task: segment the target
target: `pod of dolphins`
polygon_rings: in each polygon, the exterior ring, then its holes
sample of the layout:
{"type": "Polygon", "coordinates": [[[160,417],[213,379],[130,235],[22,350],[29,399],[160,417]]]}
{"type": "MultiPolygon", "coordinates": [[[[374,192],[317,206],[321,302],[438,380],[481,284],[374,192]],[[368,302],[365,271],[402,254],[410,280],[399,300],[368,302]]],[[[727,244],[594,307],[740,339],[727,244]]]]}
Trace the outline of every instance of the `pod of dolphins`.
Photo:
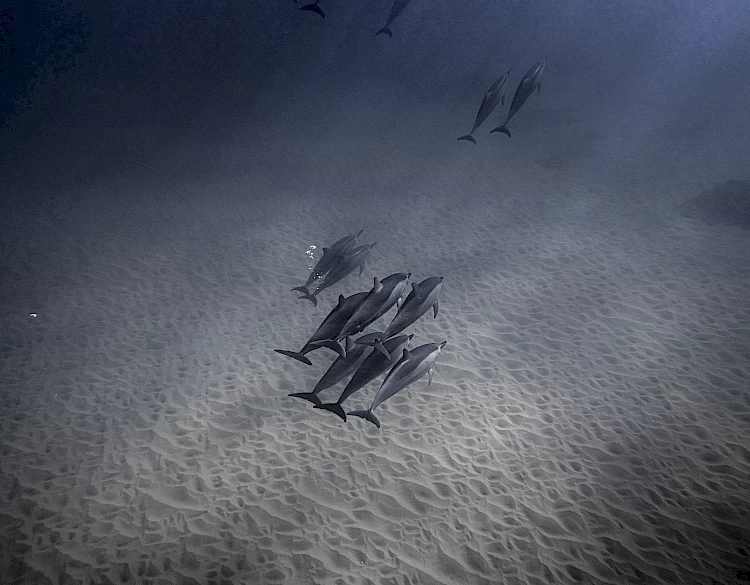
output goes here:
{"type": "MultiPolygon", "coordinates": [[[[534,92],[540,93],[541,89],[540,79],[545,68],[547,56],[530,68],[520,81],[514,95],[508,112],[503,123],[492,129],[490,133],[500,132],[511,138],[511,132],[506,126],[523,105],[534,92]]],[[[498,104],[505,105],[505,94],[501,93],[509,77],[511,69],[496,80],[487,90],[482,100],[471,131],[467,134],[459,137],[459,141],[468,141],[476,145],[476,139],[472,136],[478,128],[496,108],[498,104]]],[[[376,36],[382,34],[392,37],[391,24],[403,11],[412,0],[394,0],[384,26],[376,32],[376,36]]],[[[319,5],[319,0],[315,0],[311,3],[301,6],[299,10],[317,13],[320,17],[325,18],[325,14],[319,5]]],[[[293,0],[296,4],[298,0],[293,0]]]]}
{"type": "MultiPolygon", "coordinates": [[[[410,282],[411,273],[398,272],[382,279],[374,278],[371,290],[356,293],[348,297],[340,296],[335,306],[299,351],[277,349],[275,352],[312,366],[307,354],[321,348],[327,348],[337,353],[337,357],[312,390],[288,395],[312,402],[315,408],[333,412],[346,422],[347,415],[361,417],[380,427],[380,421],[373,411],[383,402],[427,374],[431,384],[433,366],[446,342],[425,344],[410,350],[409,344],[414,335],[398,335],[432,308],[433,318],[437,318],[439,307],[438,297],[443,283],[443,277],[430,277],[418,283],[412,281],[409,295],[401,302],[410,282]],[[345,412],[342,405],[352,395],[388,370],[388,373],[367,409],[345,412]],[[397,305],[398,309],[390,324],[382,331],[368,333],[352,339],[397,305]],[[335,402],[322,402],[318,395],[349,376],[350,380],[335,402]]],[[[374,245],[354,247],[361,231],[339,240],[324,250],[323,256],[313,269],[305,285],[293,289],[304,293],[301,298],[308,298],[317,304],[317,293],[337,282],[358,266],[362,269],[364,258],[359,248],[370,251],[374,245]],[[316,280],[325,276],[323,281],[311,294],[308,287],[316,280]],[[326,286],[333,273],[335,278],[326,286]]]]}

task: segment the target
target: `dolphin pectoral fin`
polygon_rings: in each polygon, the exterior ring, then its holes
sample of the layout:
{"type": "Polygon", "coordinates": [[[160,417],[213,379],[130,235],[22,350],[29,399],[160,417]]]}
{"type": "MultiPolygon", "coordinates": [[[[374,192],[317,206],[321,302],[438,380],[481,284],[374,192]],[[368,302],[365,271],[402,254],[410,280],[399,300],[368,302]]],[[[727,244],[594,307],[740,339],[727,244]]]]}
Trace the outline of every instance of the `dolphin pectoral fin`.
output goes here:
{"type": "Polygon", "coordinates": [[[507,127],[503,124],[503,125],[497,127],[493,129],[490,133],[499,132],[505,134],[509,137],[511,137],[511,134],[507,127]]]}
{"type": "Polygon", "coordinates": [[[316,406],[322,403],[314,392],[304,392],[300,393],[292,393],[287,396],[299,398],[312,402],[316,406]]]}
{"type": "Polygon", "coordinates": [[[354,342],[351,337],[351,336],[347,335],[344,346],[345,348],[345,354],[347,354],[351,351],[354,346],[354,342]]]}
{"type": "Polygon", "coordinates": [[[433,376],[433,368],[430,368],[428,371],[428,386],[430,386],[432,382],[433,376]]]}
{"type": "Polygon", "coordinates": [[[290,357],[301,362],[311,366],[312,362],[305,356],[299,352],[283,350],[276,349],[275,352],[285,356],[290,357]]]}
{"type": "Polygon", "coordinates": [[[364,271],[365,267],[365,263],[366,262],[362,261],[359,266],[359,275],[361,276],[364,271]]]}
{"type": "Polygon", "coordinates": [[[382,28],[376,32],[375,36],[376,36],[380,34],[386,34],[390,37],[392,38],[392,31],[387,25],[382,28]]]}
{"type": "Polygon", "coordinates": [[[346,421],[346,414],[345,412],[339,403],[324,403],[320,404],[317,404],[313,407],[317,409],[323,409],[332,412],[338,416],[344,421],[346,421]]]}
{"type": "Polygon", "coordinates": [[[351,416],[355,416],[366,419],[376,425],[377,428],[380,428],[380,422],[378,418],[373,414],[371,410],[364,410],[354,411],[348,412],[347,415],[351,416]]]}
{"type": "Polygon", "coordinates": [[[433,308],[434,318],[436,318],[438,314],[439,308],[439,301],[437,298],[433,304],[433,308]]]}
{"type": "Polygon", "coordinates": [[[457,140],[460,141],[465,140],[463,141],[468,141],[476,145],[477,143],[475,138],[470,134],[469,135],[465,135],[458,138],[457,140]]]}

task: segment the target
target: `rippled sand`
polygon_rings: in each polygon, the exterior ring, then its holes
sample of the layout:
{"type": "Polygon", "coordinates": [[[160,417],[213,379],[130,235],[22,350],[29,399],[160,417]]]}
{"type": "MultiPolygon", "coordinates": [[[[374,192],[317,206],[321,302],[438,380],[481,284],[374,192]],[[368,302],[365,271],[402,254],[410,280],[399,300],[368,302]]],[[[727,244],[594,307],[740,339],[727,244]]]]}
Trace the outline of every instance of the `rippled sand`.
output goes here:
{"type": "MultiPolygon", "coordinates": [[[[380,183],[367,177],[332,196],[295,183],[295,198],[253,202],[254,185],[228,179],[186,184],[102,180],[75,193],[75,213],[44,204],[6,223],[0,310],[0,583],[311,584],[725,584],[748,580],[750,529],[750,278],[747,231],[698,225],[645,198],[632,202],[562,179],[559,170],[535,168],[493,179],[479,177],[467,156],[442,174],[420,177],[400,197],[379,205],[377,193],[393,193],[400,171],[397,161],[380,183]],[[413,328],[415,344],[447,340],[430,387],[423,379],[379,408],[382,429],[356,418],[346,423],[286,394],[311,389],[332,359],[326,350],[312,354],[313,368],[277,355],[273,348],[299,349],[339,295],[368,289],[372,277],[410,269],[416,279],[444,275],[439,318],[426,317],[413,328]],[[306,277],[305,250],[363,228],[362,242],[379,240],[365,272],[322,294],[317,309],[288,291],[306,277]]],[[[377,384],[349,399],[349,409],[366,406],[377,384]]],[[[322,396],[338,397],[343,383],[322,396]]]]}

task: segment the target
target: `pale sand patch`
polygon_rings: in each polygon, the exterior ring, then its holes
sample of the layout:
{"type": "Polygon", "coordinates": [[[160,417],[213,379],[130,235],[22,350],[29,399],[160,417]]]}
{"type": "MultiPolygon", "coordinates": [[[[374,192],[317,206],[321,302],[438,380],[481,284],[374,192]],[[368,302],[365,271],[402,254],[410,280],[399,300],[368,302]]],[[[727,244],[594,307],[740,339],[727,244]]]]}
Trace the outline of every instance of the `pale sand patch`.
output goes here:
{"type": "MultiPolygon", "coordinates": [[[[27,234],[3,277],[0,399],[2,530],[0,576],[3,583],[159,583],[350,584],[729,583],[748,567],[750,462],[750,281],[747,234],[709,228],[664,214],[664,200],[620,201],[606,185],[600,191],[564,178],[565,170],[519,165],[520,153],[497,175],[483,176],[474,169],[494,165],[498,154],[478,148],[437,173],[423,173],[383,206],[380,197],[397,190],[409,166],[396,159],[380,159],[381,170],[363,178],[342,166],[336,178],[315,174],[313,161],[284,186],[303,198],[291,199],[242,177],[182,185],[102,181],[80,194],[76,215],[43,209],[26,223],[27,234]],[[372,277],[403,270],[445,277],[439,318],[426,317],[412,328],[415,344],[448,339],[430,388],[423,379],[379,408],[382,430],[360,420],[342,421],[285,395],[312,388],[332,359],[326,351],[313,353],[311,368],[273,353],[274,348],[299,349],[339,295],[369,288],[372,277]],[[306,277],[305,250],[363,228],[362,242],[379,240],[365,272],[322,294],[317,309],[288,291],[306,277]],[[96,189],[108,191],[110,204],[96,203],[96,189]],[[315,189],[339,181],[334,197],[315,189]],[[266,204],[245,195],[263,187],[266,204]]],[[[348,400],[349,409],[366,405],[378,385],[373,384],[348,400]]],[[[343,383],[323,395],[336,398],[343,383]]]]}

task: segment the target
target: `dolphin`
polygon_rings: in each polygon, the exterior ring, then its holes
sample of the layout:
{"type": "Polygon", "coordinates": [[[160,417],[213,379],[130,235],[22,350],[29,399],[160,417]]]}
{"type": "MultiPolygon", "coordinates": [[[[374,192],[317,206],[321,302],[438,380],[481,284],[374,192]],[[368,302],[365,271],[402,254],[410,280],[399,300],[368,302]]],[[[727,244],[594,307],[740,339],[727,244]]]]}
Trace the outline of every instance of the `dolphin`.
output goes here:
{"type": "Polygon", "coordinates": [[[541,90],[540,79],[546,64],[546,57],[528,70],[520,82],[513,97],[509,111],[505,120],[501,125],[495,128],[490,132],[502,132],[511,138],[511,134],[507,127],[508,123],[536,89],[538,94],[541,90]]]}
{"type": "Polygon", "coordinates": [[[337,339],[340,331],[368,295],[367,290],[347,297],[340,295],[337,304],[302,348],[299,352],[276,349],[274,351],[302,362],[308,365],[312,364],[305,354],[321,347],[329,347],[326,340],[337,339]]]}
{"type": "Polygon", "coordinates": [[[363,245],[353,249],[350,253],[343,257],[333,266],[324,279],[315,289],[311,294],[306,287],[299,287],[299,291],[303,293],[299,298],[309,300],[317,307],[317,295],[323,290],[335,284],[344,278],[358,267],[360,275],[364,270],[364,262],[377,242],[371,244],[363,245]]]}
{"type": "MultiPolygon", "coordinates": [[[[355,312],[344,325],[338,336],[338,341],[361,332],[387,312],[401,298],[410,278],[410,274],[404,273],[394,273],[381,281],[375,276],[372,288],[365,299],[355,312]]],[[[377,339],[373,338],[371,344],[376,346],[382,340],[379,336],[377,339]]],[[[346,349],[342,347],[336,351],[340,354],[346,349]]]]}
{"type": "Polygon", "coordinates": [[[359,367],[335,403],[328,403],[316,404],[315,408],[325,409],[338,415],[342,420],[346,421],[346,415],[342,407],[343,402],[350,396],[379,376],[394,365],[401,357],[414,334],[397,336],[382,343],[390,357],[386,357],[382,352],[372,352],[359,367]]]}
{"type": "Polygon", "coordinates": [[[499,94],[510,76],[511,68],[505,74],[494,82],[489,88],[485,94],[476,116],[474,124],[470,133],[458,138],[459,141],[464,140],[469,141],[476,145],[476,141],[473,135],[474,132],[494,110],[499,102],[505,103],[505,94],[499,94]]]}
{"type": "MultiPolygon", "coordinates": [[[[311,402],[316,406],[322,404],[317,394],[321,391],[334,385],[357,370],[369,355],[373,352],[373,348],[365,345],[357,345],[352,342],[351,338],[347,338],[347,342],[348,350],[345,357],[339,356],[331,365],[326,372],[321,378],[312,391],[308,392],[292,393],[288,395],[292,397],[302,398],[311,402]]],[[[380,334],[373,334],[376,336],[380,334]]]]}
{"type": "Polygon", "coordinates": [[[319,5],[319,0],[315,0],[313,3],[303,6],[298,10],[305,11],[310,11],[315,13],[319,15],[323,18],[325,18],[325,15],[322,9],[319,5]]]}
{"type": "Polygon", "coordinates": [[[394,0],[393,4],[384,27],[377,31],[375,37],[379,34],[386,34],[390,37],[392,37],[392,32],[390,28],[389,28],[391,24],[399,15],[410,2],[412,0],[394,0]]]}
{"type": "Polygon", "coordinates": [[[323,255],[311,272],[305,284],[299,287],[295,287],[290,290],[294,291],[302,291],[303,286],[306,291],[308,287],[316,280],[329,272],[338,261],[352,250],[355,245],[357,240],[364,230],[360,230],[357,234],[348,235],[328,247],[323,247],[323,255]]]}
{"type": "MultiPolygon", "coordinates": [[[[432,307],[433,311],[433,318],[437,317],[439,309],[439,303],[438,296],[442,287],[443,277],[430,277],[419,283],[412,283],[412,290],[400,307],[392,321],[382,335],[382,339],[389,339],[402,331],[415,322],[432,307]]],[[[376,343],[375,347],[382,353],[386,348],[376,343]]],[[[368,343],[368,340],[360,338],[356,343],[368,343]]]]}
{"type": "Polygon", "coordinates": [[[395,364],[386,377],[368,409],[348,412],[347,415],[364,418],[380,428],[380,422],[373,412],[376,407],[427,373],[429,377],[428,386],[432,380],[432,369],[438,356],[447,342],[437,343],[428,343],[418,347],[411,351],[404,349],[402,358],[395,364]]]}

